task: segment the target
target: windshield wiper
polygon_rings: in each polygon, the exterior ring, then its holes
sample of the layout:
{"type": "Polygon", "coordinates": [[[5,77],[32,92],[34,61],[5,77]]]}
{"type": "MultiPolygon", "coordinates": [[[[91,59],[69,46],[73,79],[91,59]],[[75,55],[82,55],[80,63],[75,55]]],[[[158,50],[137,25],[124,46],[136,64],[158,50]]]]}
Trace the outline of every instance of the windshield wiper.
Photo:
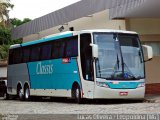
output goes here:
{"type": "Polygon", "coordinates": [[[126,77],[128,77],[128,75],[130,76],[130,79],[136,80],[136,78],[134,75],[129,69],[126,63],[123,62],[123,64],[124,66],[122,66],[126,68],[127,71],[126,71],[126,73],[125,73],[125,69],[123,74],[124,74],[124,78],[126,74],[128,74],[126,77]],[[128,73],[129,73],[129,74],[128,73]]]}
{"type": "Polygon", "coordinates": [[[117,60],[115,65],[114,70],[112,74],[112,79],[116,78],[117,77],[120,79],[125,79],[123,78],[127,79],[131,79],[136,80],[136,77],[134,75],[129,69],[127,65],[124,61],[122,57],[122,70],[119,70],[120,67],[119,64],[120,61],[119,60],[118,53],[117,55],[117,60]]]}
{"type": "Polygon", "coordinates": [[[116,63],[114,67],[114,72],[115,70],[119,70],[120,67],[119,64],[120,61],[117,53],[117,58],[116,63]],[[119,69],[117,69],[117,68],[118,68],[119,69]]]}

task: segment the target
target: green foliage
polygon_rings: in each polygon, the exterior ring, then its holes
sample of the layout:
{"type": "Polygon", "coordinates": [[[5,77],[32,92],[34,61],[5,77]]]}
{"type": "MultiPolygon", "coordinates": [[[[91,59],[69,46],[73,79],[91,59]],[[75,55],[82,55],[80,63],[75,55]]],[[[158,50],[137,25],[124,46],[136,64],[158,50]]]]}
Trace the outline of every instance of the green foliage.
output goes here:
{"type": "Polygon", "coordinates": [[[0,45],[0,60],[7,60],[8,58],[8,52],[10,45],[0,45]]]}
{"type": "Polygon", "coordinates": [[[6,45],[10,44],[11,40],[11,34],[9,29],[8,28],[0,27],[0,45],[8,44],[6,45]]]}
{"type": "MultiPolygon", "coordinates": [[[[6,27],[2,25],[0,25],[0,60],[7,60],[8,58],[8,52],[10,45],[16,44],[20,44],[22,43],[22,39],[12,40],[11,37],[11,29],[10,27],[6,27]]],[[[32,20],[28,18],[26,18],[22,21],[16,18],[10,20],[12,25],[12,26],[16,27],[30,21],[32,20]]]]}
{"type": "Polygon", "coordinates": [[[28,18],[26,18],[22,20],[16,18],[12,19],[9,19],[9,11],[15,6],[10,3],[10,0],[0,0],[0,60],[7,60],[8,56],[8,52],[10,45],[16,44],[20,44],[22,43],[22,39],[12,40],[11,37],[11,29],[14,27],[16,27],[32,20],[28,18]]]}
{"type": "Polygon", "coordinates": [[[11,19],[11,24],[15,27],[16,27],[23,24],[28,22],[32,20],[28,18],[25,18],[22,20],[15,18],[13,19],[11,19]]]}

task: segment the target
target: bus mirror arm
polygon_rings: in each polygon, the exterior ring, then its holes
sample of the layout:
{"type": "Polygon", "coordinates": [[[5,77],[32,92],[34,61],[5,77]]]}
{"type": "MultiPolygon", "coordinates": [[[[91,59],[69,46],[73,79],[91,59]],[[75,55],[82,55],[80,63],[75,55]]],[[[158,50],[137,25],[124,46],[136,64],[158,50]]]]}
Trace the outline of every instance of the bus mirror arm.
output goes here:
{"type": "Polygon", "coordinates": [[[147,62],[152,60],[154,58],[151,58],[147,60],[144,60],[144,62],[147,62]]]}
{"type": "Polygon", "coordinates": [[[98,45],[94,44],[90,44],[90,45],[92,48],[92,55],[94,59],[97,59],[98,57],[98,45]]]}

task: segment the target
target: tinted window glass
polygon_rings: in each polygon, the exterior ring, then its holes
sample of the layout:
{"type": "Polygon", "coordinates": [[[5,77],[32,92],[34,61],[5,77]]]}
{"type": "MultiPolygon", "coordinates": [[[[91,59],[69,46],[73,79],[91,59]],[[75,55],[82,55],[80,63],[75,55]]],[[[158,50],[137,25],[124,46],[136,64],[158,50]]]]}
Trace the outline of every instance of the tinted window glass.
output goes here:
{"type": "Polygon", "coordinates": [[[32,63],[34,61],[39,61],[40,56],[39,58],[40,54],[40,47],[38,46],[34,46],[36,47],[32,47],[31,55],[31,59],[32,63]]]}
{"type": "Polygon", "coordinates": [[[85,80],[93,81],[94,80],[93,77],[93,69],[92,54],[92,49],[90,45],[91,41],[91,35],[89,34],[82,34],[80,37],[80,45],[81,61],[81,65],[82,69],[83,77],[85,80]]]}
{"type": "Polygon", "coordinates": [[[21,48],[17,48],[15,49],[14,50],[14,64],[17,64],[22,62],[22,49],[21,48]]]}
{"type": "Polygon", "coordinates": [[[10,49],[9,52],[9,64],[14,64],[14,60],[13,62],[14,58],[14,54],[12,49],[10,49]]]}
{"type": "Polygon", "coordinates": [[[62,42],[62,40],[60,41],[54,41],[53,44],[52,54],[52,58],[56,59],[57,58],[63,58],[64,56],[64,52],[65,44],[66,43],[62,42]]]}
{"type": "Polygon", "coordinates": [[[78,54],[78,38],[76,37],[73,38],[72,37],[70,41],[69,39],[66,43],[66,57],[76,57],[78,54]]]}
{"type": "Polygon", "coordinates": [[[60,45],[59,42],[54,41],[53,46],[52,52],[52,56],[54,59],[59,57],[59,49],[60,45]]]}
{"type": "Polygon", "coordinates": [[[59,58],[64,58],[64,54],[65,42],[63,41],[60,42],[59,53],[59,58]]]}
{"type": "Polygon", "coordinates": [[[30,52],[30,48],[28,47],[29,48],[24,48],[23,51],[23,61],[24,63],[29,62],[30,52]]]}
{"type": "Polygon", "coordinates": [[[48,44],[44,45],[43,45],[41,49],[42,50],[41,55],[41,60],[46,60],[50,59],[51,55],[51,46],[52,48],[51,44],[46,45],[48,44]]]}

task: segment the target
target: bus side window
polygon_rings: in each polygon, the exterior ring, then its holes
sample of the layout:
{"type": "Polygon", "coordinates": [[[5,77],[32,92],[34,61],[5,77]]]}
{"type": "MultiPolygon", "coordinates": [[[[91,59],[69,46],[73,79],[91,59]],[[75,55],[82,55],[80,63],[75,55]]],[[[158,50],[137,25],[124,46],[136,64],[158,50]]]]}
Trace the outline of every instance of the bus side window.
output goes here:
{"type": "Polygon", "coordinates": [[[81,64],[83,77],[85,80],[94,81],[93,73],[93,69],[92,54],[92,49],[90,45],[91,41],[91,35],[89,34],[82,34],[80,37],[80,46],[81,60],[81,64]]]}
{"type": "Polygon", "coordinates": [[[58,42],[56,41],[53,42],[52,53],[52,58],[54,59],[59,58],[59,46],[60,46],[58,42]]]}
{"type": "Polygon", "coordinates": [[[13,59],[15,65],[16,64],[22,63],[22,49],[21,48],[17,48],[15,49],[14,50],[14,55],[13,53],[14,57],[13,55],[14,59],[13,57],[14,61],[13,59]]]}
{"type": "Polygon", "coordinates": [[[59,58],[64,58],[65,55],[64,54],[65,45],[65,41],[63,40],[64,41],[60,41],[59,52],[59,58]]]}
{"type": "Polygon", "coordinates": [[[29,62],[30,52],[30,48],[28,46],[27,48],[23,48],[23,63],[29,62]]]}
{"type": "Polygon", "coordinates": [[[31,52],[30,61],[32,62],[41,60],[40,59],[40,47],[38,46],[33,46],[31,52]]]}
{"type": "Polygon", "coordinates": [[[65,42],[61,40],[58,40],[53,42],[52,53],[52,58],[54,59],[63,58],[64,56],[64,54],[65,42]]]}
{"type": "Polygon", "coordinates": [[[45,44],[47,45],[42,45],[41,50],[42,51],[41,54],[41,60],[46,60],[50,59],[51,55],[51,49],[52,45],[50,44],[45,44]]]}
{"type": "Polygon", "coordinates": [[[14,53],[13,49],[10,49],[9,52],[9,65],[14,64],[14,53]]]}
{"type": "Polygon", "coordinates": [[[76,36],[77,37],[68,38],[71,39],[67,41],[66,44],[66,57],[74,57],[78,56],[78,37],[76,36]]]}

